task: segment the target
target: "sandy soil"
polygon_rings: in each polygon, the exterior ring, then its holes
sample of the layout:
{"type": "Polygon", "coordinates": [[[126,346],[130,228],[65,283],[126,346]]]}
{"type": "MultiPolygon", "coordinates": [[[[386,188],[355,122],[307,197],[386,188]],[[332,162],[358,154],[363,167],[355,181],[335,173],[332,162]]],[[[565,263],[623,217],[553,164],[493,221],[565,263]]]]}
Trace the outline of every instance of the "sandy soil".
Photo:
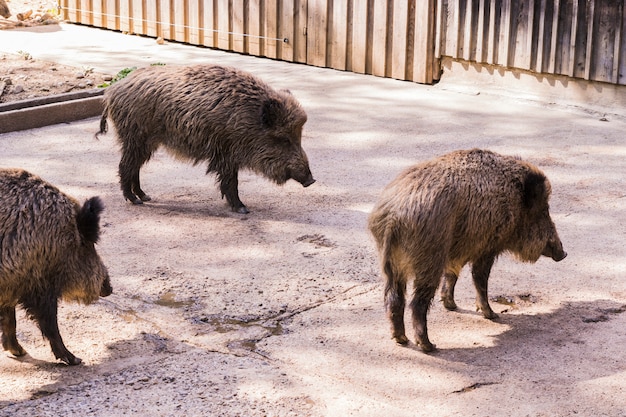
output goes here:
{"type": "Polygon", "coordinates": [[[120,157],[113,132],[95,141],[98,119],[0,135],[0,166],[19,166],[35,172],[81,200],[99,194],[106,203],[99,251],[110,271],[115,293],[91,306],[63,304],[58,315],[67,347],[85,362],[81,367],[68,367],[58,364],[34,324],[20,312],[17,336],[30,354],[22,359],[0,356],[0,415],[150,416],[424,416],[626,416],[626,262],[625,121],[609,113],[604,118],[582,108],[566,109],[483,94],[466,94],[445,89],[245,57],[235,55],[229,63],[243,65],[277,87],[289,87],[309,113],[303,140],[317,183],[305,189],[293,181],[280,187],[247,172],[240,177],[240,193],[252,213],[244,216],[231,213],[204,168],[183,164],[160,151],[142,171],[142,183],[154,201],[139,208],[123,201],[115,172],[120,157]],[[366,218],[383,187],[408,165],[458,148],[482,147],[509,154],[517,154],[540,166],[553,183],[551,212],[569,256],[560,264],[544,258],[535,264],[521,264],[504,255],[493,269],[490,287],[493,308],[501,317],[491,322],[474,311],[474,291],[466,269],[457,285],[458,312],[447,312],[436,300],[429,315],[430,338],[440,350],[427,356],[413,344],[400,348],[391,341],[382,301],[382,287],[373,243],[365,228],[366,218]]]}
{"type": "MultiPolygon", "coordinates": [[[[88,66],[72,66],[36,58],[28,51],[20,50],[13,53],[0,53],[0,103],[4,103],[95,88],[111,79],[111,75],[98,73],[88,66]]],[[[48,0],[9,0],[7,4],[12,14],[7,20],[0,17],[0,30],[8,30],[18,27],[24,27],[57,24],[58,16],[54,16],[50,19],[41,21],[41,17],[55,10],[54,1],[48,0]],[[29,19],[21,20],[17,19],[19,14],[29,15],[29,19]]]]}
{"type": "Polygon", "coordinates": [[[83,90],[95,88],[112,78],[108,75],[95,73],[92,68],[85,67],[79,68],[33,58],[29,53],[25,51],[21,54],[0,53],[0,103],[5,103],[83,90]]]}

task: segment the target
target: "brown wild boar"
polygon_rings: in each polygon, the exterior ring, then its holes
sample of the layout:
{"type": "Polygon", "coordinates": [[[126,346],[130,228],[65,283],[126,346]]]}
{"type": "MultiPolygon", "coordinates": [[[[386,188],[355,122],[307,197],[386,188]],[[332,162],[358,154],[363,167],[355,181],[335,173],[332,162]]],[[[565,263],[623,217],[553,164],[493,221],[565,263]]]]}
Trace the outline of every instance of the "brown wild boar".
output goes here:
{"type": "Polygon", "coordinates": [[[65,347],[59,332],[57,317],[58,299],[88,304],[111,294],[112,290],[108,273],[94,246],[99,238],[99,218],[104,206],[98,196],[87,200],[82,206],[74,199],[60,192],[57,188],[38,177],[20,169],[0,169],[0,326],[3,349],[16,356],[21,356],[26,353],[16,338],[16,306],[21,304],[30,317],[36,321],[44,337],[48,339],[55,357],[69,365],[76,365],[82,362],[65,347]]]}
{"type": "Polygon", "coordinates": [[[307,157],[301,145],[302,130],[308,116],[293,95],[285,90],[277,91],[249,73],[232,68],[215,65],[180,66],[154,66],[136,70],[124,79],[108,87],[105,93],[105,106],[98,135],[107,131],[107,116],[115,126],[122,153],[119,169],[120,182],[124,197],[136,205],[151,199],[140,187],[139,170],[161,145],[176,157],[194,163],[207,163],[207,173],[216,173],[222,196],[226,198],[233,211],[248,214],[248,209],[240,200],[238,190],[238,171],[244,168],[260,174],[280,185],[293,178],[305,187],[314,183],[307,157]]]}
{"type": "Polygon", "coordinates": [[[387,186],[369,218],[368,226],[376,241],[386,282],[384,295],[386,308],[392,327],[392,337],[399,345],[408,343],[404,324],[405,294],[408,279],[413,279],[414,294],[410,304],[417,344],[426,352],[433,350],[427,331],[427,312],[443,275],[442,298],[445,308],[455,310],[454,289],[460,271],[465,264],[471,263],[473,279],[477,294],[476,305],[486,318],[492,319],[497,317],[488,303],[487,286],[490,271],[496,258],[504,252],[510,252],[523,262],[536,262],[542,254],[558,262],[567,257],[550,215],[548,202],[552,185],[538,168],[517,158],[501,155],[485,150],[474,149],[453,152],[409,168],[387,186]]]}

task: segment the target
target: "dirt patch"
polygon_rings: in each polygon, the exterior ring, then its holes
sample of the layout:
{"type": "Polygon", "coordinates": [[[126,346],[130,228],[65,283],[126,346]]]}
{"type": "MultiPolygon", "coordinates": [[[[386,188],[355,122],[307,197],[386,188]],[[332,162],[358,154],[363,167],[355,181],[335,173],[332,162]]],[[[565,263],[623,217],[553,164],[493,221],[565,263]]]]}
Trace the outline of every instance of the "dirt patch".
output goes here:
{"type": "MultiPolygon", "coordinates": [[[[112,79],[111,75],[96,73],[91,67],[72,66],[64,65],[34,58],[29,51],[15,51],[15,53],[0,53],[0,103],[4,103],[94,88],[112,79]]],[[[58,16],[55,1],[10,0],[7,4],[12,14],[8,19],[0,19],[0,29],[9,30],[18,27],[58,24],[58,16]]]]}
{"type": "Polygon", "coordinates": [[[53,95],[95,88],[107,81],[111,80],[111,76],[96,73],[90,68],[77,68],[35,59],[27,52],[19,54],[0,54],[0,103],[4,103],[53,95]]]}

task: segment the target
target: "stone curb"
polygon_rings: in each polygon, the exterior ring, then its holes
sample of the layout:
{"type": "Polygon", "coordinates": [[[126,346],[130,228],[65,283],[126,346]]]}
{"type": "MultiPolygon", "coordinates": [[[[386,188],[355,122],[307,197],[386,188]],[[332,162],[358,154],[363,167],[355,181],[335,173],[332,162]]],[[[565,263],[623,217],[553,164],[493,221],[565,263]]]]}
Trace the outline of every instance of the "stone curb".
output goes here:
{"type": "Polygon", "coordinates": [[[70,93],[0,104],[0,134],[5,133],[42,127],[54,124],[65,123],[101,115],[103,110],[103,99],[104,89],[94,89],[90,90],[70,93]]]}

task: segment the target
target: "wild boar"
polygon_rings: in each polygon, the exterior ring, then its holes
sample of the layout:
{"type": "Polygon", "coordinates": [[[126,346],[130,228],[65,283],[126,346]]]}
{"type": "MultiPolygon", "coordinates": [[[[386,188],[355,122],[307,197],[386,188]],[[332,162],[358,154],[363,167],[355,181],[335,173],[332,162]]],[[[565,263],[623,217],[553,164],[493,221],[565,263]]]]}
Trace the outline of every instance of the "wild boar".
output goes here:
{"type": "Polygon", "coordinates": [[[111,294],[112,290],[108,273],[94,246],[99,238],[99,218],[104,206],[98,197],[92,197],[81,206],[76,200],[62,193],[55,187],[29,172],[19,169],[0,169],[0,325],[3,349],[16,356],[21,356],[26,353],[16,338],[16,306],[21,305],[30,317],[36,321],[44,337],[48,339],[55,357],[69,365],[81,364],[81,359],[76,357],[65,347],[59,332],[57,317],[58,299],[88,304],[111,294]]]}
{"type": "Polygon", "coordinates": [[[413,279],[414,294],[410,304],[417,344],[427,353],[435,348],[428,338],[426,315],[443,275],[442,298],[445,308],[455,310],[454,289],[460,271],[466,263],[472,264],[472,275],[477,294],[476,305],[486,318],[493,319],[497,317],[489,305],[487,291],[488,278],[494,261],[501,253],[508,252],[525,262],[536,262],[542,254],[558,262],[567,257],[549,212],[550,182],[538,168],[517,158],[497,154],[486,150],[474,149],[453,152],[435,159],[413,166],[402,173],[386,187],[368,219],[368,226],[376,241],[385,280],[384,298],[388,316],[391,322],[393,339],[400,344],[408,343],[404,324],[405,294],[408,279],[413,279]]]}
{"type": "Polygon", "coordinates": [[[305,187],[314,183],[307,157],[301,145],[302,132],[307,116],[295,97],[287,90],[276,91],[249,73],[233,68],[214,65],[195,65],[191,66],[153,66],[136,70],[124,79],[107,88],[104,97],[105,105],[98,134],[107,132],[107,118],[111,119],[115,127],[122,154],[119,169],[120,182],[124,197],[136,205],[151,199],[140,187],[140,169],[161,145],[177,157],[195,164],[207,162],[207,173],[216,173],[222,196],[226,198],[232,210],[244,214],[249,212],[238,196],[238,171],[244,168],[260,174],[280,185],[293,178],[305,187]]]}

